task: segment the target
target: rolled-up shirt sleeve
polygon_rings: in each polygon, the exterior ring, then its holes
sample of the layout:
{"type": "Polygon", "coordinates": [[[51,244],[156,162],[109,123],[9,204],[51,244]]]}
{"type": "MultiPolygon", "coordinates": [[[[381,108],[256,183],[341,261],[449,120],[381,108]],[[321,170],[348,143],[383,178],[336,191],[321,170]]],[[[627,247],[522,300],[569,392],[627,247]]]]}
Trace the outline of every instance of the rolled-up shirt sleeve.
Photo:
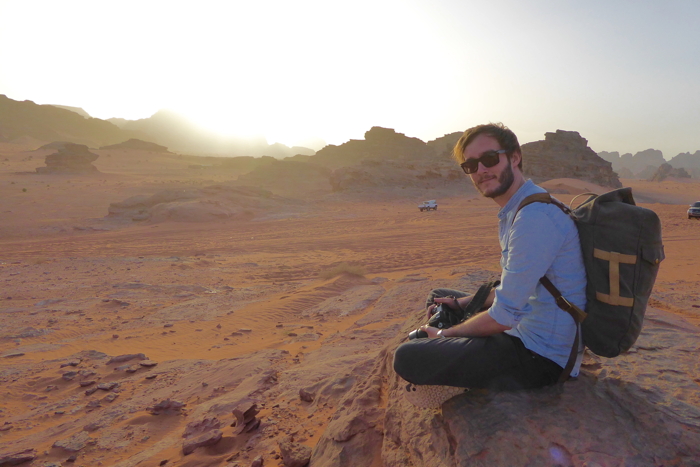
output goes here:
{"type": "Polygon", "coordinates": [[[521,319],[532,310],[529,300],[534,295],[539,279],[545,274],[552,264],[565,239],[564,234],[550,216],[547,210],[553,206],[536,203],[524,208],[518,212],[510,230],[510,235],[503,254],[504,258],[500,286],[496,289],[494,303],[488,311],[489,315],[499,324],[513,328],[517,326],[521,319]]]}

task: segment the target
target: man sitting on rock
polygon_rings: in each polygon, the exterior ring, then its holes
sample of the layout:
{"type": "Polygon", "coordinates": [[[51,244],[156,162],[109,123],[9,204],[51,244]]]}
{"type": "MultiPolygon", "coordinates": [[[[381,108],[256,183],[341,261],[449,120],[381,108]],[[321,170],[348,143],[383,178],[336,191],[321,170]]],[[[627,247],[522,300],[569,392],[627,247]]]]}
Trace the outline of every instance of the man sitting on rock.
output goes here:
{"type": "MultiPolygon", "coordinates": [[[[585,307],[586,277],[577,229],[573,221],[555,205],[535,202],[517,210],[526,196],[546,191],[523,177],[522,154],[516,135],[502,124],[486,124],[467,129],[454,148],[454,156],[482,196],[493,199],[501,208],[498,213],[502,272],[499,285],[491,291],[480,313],[457,325],[443,330],[425,325],[420,328],[430,337],[414,339],[399,346],[395,352],[394,369],[406,382],[406,396],[411,402],[424,407],[436,406],[468,388],[485,388],[499,390],[510,390],[542,387],[557,382],[569,358],[577,329],[572,317],[557,306],[554,298],[538,280],[543,276],[549,278],[566,299],[581,309],[585,307]]],[[[438,304],[455,307],[455,298],[463,309],[473,296],[457,290],[435,289],[429,294],[426,306],[429,315],[438,304]]],[[[581,345],[571,376],[578,375],[583,349],[581,345]]]]}

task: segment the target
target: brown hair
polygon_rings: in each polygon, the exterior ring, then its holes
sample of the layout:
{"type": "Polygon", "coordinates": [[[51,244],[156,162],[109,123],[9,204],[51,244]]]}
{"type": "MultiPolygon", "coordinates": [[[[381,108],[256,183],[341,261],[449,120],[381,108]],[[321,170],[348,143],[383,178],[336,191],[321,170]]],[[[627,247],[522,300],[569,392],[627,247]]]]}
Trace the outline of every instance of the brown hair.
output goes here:
{"type": "Polygon", "coordinates": [[[455,145],[453,152],[453,156],[456,161],[461,164],[465,161],[464,154],[466,147],[478,136],[483,134],[492,137],[497,140],[502,149],[506,150],[509,161],[511,156],[515,152],[519,153],[521,157],[518,168],[522,170],[522,156],[520,145],[516,135],[507,127],[501,123],[490,123],[476,126],[466,130],[455,145]]]}

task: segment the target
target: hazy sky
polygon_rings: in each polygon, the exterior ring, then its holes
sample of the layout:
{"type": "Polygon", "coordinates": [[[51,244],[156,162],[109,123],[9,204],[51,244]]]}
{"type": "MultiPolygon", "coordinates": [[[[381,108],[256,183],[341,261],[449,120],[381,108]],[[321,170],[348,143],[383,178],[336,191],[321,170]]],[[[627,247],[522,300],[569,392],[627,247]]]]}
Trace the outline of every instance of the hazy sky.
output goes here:
{"type": "Polygon", "coordinates": [[[171,109],[202,125],[221,132],[241,135],[264,134],[269,141],[292,145],[314,136],[335,144],[362,137],[371,126],[385,126],[425,141],[487,121],[502,121],[517,133],[522,143],[542,139],[545,132],[561,129],[579,131],[594,150],[633,152],[650,148],[663,150],[665,158],[700,149],[700,3],[696,0],[489,0],[370,0],[222,1],[98,0],[74,1],[0,0],[0,93],[17,100],[82,107],[94,117],[146,118],[160,109],[171,109]]]}

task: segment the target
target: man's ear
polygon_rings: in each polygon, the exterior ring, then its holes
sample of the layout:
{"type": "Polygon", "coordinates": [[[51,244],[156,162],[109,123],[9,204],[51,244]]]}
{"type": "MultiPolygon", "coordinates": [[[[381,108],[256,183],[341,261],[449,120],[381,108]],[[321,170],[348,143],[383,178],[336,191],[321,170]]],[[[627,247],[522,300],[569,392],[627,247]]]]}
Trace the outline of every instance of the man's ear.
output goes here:
{"type": "Polygon", "coordinates": [[[513,168],[517,168],[519,164],[520,164],[522,159],[522,155],[521,152],[516,150],[511,155],[510,159],[511,167],[513,168]]]}

